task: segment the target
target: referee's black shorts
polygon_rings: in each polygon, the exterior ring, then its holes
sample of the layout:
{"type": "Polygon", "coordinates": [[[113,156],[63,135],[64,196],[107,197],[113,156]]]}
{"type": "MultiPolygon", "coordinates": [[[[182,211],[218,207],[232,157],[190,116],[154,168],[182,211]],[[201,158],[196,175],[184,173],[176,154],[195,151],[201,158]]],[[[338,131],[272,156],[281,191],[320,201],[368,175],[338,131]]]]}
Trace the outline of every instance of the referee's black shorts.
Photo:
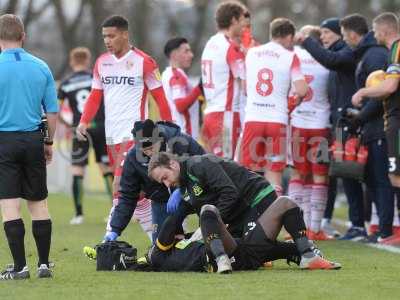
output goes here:
{"type": "Polygon", "coordinates": [[[21,198],[32,201],[40,201],[46,199],[48,194],[46,180],[46,165],[44,153],[43,136],[40,131],[28,132],[3,132],[0,132],[0,199],[21,198]]]}

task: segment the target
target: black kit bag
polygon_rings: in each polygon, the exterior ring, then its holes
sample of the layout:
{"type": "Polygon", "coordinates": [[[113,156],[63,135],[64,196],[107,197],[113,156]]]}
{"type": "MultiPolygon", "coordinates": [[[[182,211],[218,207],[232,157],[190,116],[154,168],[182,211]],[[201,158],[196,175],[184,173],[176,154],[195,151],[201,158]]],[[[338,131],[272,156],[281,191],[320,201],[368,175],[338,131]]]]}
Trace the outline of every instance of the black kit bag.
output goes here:
{"type": "Polygon", "coordinates": [[[95,247],[97,255],[96,262],[97,260],[97,264],[96,271],[115,271],[128,270],[133,266],[137,264],[137,248],[133,247],[128,243],[123,241],[110,241],[99,244],[95,247]]]}

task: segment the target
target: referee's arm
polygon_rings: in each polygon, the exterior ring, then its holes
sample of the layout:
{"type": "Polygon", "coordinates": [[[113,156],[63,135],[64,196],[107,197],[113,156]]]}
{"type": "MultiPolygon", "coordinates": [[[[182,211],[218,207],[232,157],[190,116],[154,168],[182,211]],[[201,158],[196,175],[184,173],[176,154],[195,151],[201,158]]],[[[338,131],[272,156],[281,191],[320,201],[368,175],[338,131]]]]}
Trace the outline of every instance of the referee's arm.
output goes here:
{"type": "Polygon", "coordinates": [[[58,118],[59,106],[58,100],[55,83],[53,76],[48,66],[44,71],[47,78],[47,85],[44,96],[42,100],[42,106],[47,118],[49,135],[49,139],[48,143],[45,143],[45,154],[46,162],[50,163],[52,159],[52,144],[54,136],[56,130],[56,126],[58,118]]]}
{"type": "Polygon", "coordinates": [[[48,123],[49,133],[50,141],[53,141],[54,135],[56,130],[56,126],[58,118],[58,113],[54,112],[55,113],[46,113],[46,115],[48,123]]]}

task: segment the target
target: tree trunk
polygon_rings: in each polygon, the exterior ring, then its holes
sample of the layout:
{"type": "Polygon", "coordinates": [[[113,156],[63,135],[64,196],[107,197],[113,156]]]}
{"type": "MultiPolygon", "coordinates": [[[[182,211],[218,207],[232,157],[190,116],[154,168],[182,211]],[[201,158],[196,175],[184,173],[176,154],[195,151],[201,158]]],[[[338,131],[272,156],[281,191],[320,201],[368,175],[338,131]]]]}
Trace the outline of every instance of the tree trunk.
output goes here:
{"type": "Polygon", "coordinates": [[[52,2],[54,6],[61,36],[64,43],[62,47],[64,51],[61,65],[56,74],[56,78],[61,77],[65,72],[68,67],[69,59],[69,52],[73,47],[77,46],[76,35],[77,29],[80,23],[84,8],[87,1],[85,0],[81,0],[77,15],[69,22],[67,21],[62,4],[61,0],[53,0],[52,2]]]}

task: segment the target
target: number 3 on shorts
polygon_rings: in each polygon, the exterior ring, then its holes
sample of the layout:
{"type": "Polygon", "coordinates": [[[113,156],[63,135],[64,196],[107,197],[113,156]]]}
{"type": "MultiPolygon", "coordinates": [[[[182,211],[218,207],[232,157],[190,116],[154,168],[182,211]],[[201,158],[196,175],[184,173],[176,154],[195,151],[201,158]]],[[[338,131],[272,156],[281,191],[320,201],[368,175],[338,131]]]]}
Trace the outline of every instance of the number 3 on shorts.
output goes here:
{"type": "Polygon", "coordinates": [[[394,172],[396,169],[396,157],[389,157],[389,172],[394,172]]]}

